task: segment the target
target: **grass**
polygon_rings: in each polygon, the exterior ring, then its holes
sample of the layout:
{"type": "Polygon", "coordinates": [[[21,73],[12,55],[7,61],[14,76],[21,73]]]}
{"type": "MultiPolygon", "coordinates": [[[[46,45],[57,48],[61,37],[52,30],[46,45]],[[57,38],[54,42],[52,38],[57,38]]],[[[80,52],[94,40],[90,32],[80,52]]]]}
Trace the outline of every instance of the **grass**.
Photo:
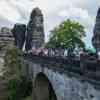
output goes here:
{"type": "Polygon", "coordinates": [[[24,99],[25,100],[32,100],[32,96],[30,96],[24,99]]]}

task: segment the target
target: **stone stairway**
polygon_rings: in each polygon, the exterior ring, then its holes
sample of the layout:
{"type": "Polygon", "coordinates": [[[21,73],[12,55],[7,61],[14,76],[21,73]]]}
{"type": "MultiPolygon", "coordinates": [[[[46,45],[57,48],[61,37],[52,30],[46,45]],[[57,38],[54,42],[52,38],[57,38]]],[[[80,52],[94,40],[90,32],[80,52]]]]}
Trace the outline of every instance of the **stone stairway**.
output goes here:
{"type": "Polygon", "coordinates": [[[0,76],[0,100],[7,100],[7,82],[4,78],[0,76]]]}

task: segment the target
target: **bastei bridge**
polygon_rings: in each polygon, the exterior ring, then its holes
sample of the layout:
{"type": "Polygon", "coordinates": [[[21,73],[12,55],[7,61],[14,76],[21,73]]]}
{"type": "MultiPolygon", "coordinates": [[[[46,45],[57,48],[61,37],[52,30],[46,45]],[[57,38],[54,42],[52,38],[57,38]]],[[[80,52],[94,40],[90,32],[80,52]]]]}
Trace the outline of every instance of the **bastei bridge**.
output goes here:
{"type": "Polygon", "coordinates": [[[100,100],[100,63],[98,60],[94,59],[87,59],[81,60],[73,58],[67,58],[52,56],[33,55],[34,54],[30,53],[24,55],[24,59],[23,60],[26,65],[27,66],[23,68],[25,68],[27,77],[32,80],[33,84],[33,100],[100,100]]]}

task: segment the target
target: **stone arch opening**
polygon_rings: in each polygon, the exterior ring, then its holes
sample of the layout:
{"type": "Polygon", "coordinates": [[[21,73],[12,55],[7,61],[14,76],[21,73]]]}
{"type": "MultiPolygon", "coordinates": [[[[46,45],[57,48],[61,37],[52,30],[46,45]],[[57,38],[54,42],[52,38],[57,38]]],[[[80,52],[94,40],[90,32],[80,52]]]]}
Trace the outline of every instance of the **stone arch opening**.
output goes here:
{"type": "Polygon", "coordinates": [[[33,97],[34,99],[32,100],[57,100],[57,98],[53,88],[52,85],[48,79],[43,73],[39,73],[36,78],[34,84],[34,90],[33,97]]]}

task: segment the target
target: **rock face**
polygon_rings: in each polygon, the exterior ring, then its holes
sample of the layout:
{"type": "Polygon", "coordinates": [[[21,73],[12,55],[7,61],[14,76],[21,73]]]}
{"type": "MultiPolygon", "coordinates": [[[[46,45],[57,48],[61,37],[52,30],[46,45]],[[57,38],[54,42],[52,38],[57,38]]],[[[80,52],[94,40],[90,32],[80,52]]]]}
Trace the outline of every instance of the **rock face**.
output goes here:
{"type": "Polygon", "coordinates": [[[43,15],[40,9],[39,8],[35,8],[35,10],[34,8],[31,14],[30,19],[30,20],[27,26],[27,30],[26,45],[26,50],[28,50],[32,48],[33,47],[37,48],[41,47],[44,43],[44,32],[43,19],[43,15]]]}
{"type": "Polygon", "coordinates": [[[4,78],[0,76],[0,100],[7,100],[8,99],[8,95],[7,84],[8,81],[4,79],[2,79],[4,78]]]}
{"type": "Polygon", "coordinates": [[[92,39],[92,43],[95,48],[97,52],[100,51],[100,9],[99,7],[96,18],[96,23],[94,29],[94,35],[92,39]]]}
{"type": "Polygon", "coordinates": [[[15,39],[15,45],[20,49],[22,49],[25,41],[25,37],[26,29],[26,25],[22,24],[15,24],[14,28],[12,30],[13,35],[15,39]]]}
{"type": "MultiPolygon", "coordinates": [[[[44,42],[44,30],[43,19],[43,15],[40,9],[39,8],[35,8],[35,10],[34,8],[31,14],[29,22],[27,26],[24,24],[15,24],[12,30],[13,35],[15,39],[15,45],[20,49],[22,49],[25,42],[25,47],[26,51],[30,50],[33,48],[31,47],[39,48],[43,46],[44,42]]],[[[2,31],[8,30],[6,29],[2,29],[2,31]]]]}
{"type": "MultiPolygon", "coordinates": [[[[13,45],[14,45],[14,38],[12,32],[11,34],[11,29],[10,29],[6,27],[2,27],[0,30],[0,76],[4,75],[3,74],[3,71],[2,71],[4,64],[4,57],[6,52],[8,48],[9,47],[13,45]]],[[[1,99],[0,98],[0,100],[1,100],[1,99]]]]}
{"type": "Polygon", "coordinates": [[[11,29],[4,27],[0,29],[0,56],[3,56],[4,55],[7,48],[9,46],[14,44],[14,40],[13,35],[11,32],[11,29]]]}

